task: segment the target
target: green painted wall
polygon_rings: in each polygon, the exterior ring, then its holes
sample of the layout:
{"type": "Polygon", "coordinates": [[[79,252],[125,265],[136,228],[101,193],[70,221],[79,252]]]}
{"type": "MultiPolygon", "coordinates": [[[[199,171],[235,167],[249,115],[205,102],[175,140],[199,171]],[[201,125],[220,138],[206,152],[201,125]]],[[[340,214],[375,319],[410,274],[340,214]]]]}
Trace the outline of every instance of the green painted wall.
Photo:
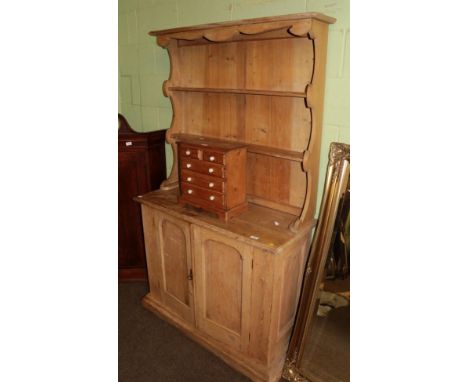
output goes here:
{"type": "MultiPolygon", "coordinates": [[[[155,40],[147,34],[150,30],[154,30],[207,23],[258,17],[314,11],[323,13],[336,18],[337,22],[330,26],[327,67],[324,119],[319,187],[319,202],[321,198],[329,145],[333,141],[349,143],[350,135],[349,117],[350,61],[349,46],[350,28],[349,17],[350,13],[349,0],[119,0],[119,112],[123,114],[135,130],[144,132],[169,128],[172,116],[170,101],[162,93],[162,82],[169,77],[169,59],[166,51],[156,45],[155,40]]],[[[166,145],[168,173],[172,166],[172,150],[166,145]]]]}

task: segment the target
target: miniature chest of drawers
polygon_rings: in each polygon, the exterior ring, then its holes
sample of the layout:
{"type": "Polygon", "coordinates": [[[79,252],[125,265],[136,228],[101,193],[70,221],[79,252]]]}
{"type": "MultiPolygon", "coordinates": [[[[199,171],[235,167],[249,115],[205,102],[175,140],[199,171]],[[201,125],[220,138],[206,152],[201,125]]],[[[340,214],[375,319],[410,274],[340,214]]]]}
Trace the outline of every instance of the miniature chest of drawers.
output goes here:
{"type": "Polygon", "coordinates": [[[180,185],[180,192],[179,203],[191,205],[216,214],[226,221],[247,209],[246,190],[246,145],[233,142],[223,142],[195,139],[187,141],[178,141],[180,185]]]}

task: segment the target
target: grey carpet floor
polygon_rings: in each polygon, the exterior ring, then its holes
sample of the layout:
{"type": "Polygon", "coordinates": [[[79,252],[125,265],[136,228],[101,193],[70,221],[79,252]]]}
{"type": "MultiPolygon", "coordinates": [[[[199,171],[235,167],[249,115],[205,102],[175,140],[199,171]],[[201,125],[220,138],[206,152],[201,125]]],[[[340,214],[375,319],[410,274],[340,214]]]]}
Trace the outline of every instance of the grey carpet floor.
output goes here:
{"type": "Polygon", "coordinates": [[[133,283],[119,283],[119,322],[118,327],[119,351],[119,382],[177,382],[181,381],[188,382],[248,382],[249,380],[231,368],[218,358],[185,336],[176,329],[142,307],[140,301],[148,290],[146,283],[135,282],[133,283]]]}

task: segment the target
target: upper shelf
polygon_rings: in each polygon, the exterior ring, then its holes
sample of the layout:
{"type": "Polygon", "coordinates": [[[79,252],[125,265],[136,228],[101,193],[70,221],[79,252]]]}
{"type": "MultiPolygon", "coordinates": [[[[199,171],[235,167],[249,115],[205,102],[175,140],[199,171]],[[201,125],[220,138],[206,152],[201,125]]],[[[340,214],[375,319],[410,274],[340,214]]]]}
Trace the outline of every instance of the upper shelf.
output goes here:
{"type": "Polygon", "coordinates": [[[305,98],[307,93],[303,92],[279,91],[268,90],[250,89],[225,89],[219,88],[197,87],[170,87],[167,89],[174,91],[196,92],[215,93],[224,93],[241,94],[262,95],[277,96],[288,97],[305,98]]]}
{"type": "Polygon", "coordinates": [[[247,25],[250,26],[253,24],[262,24],[270,22],[295,21],[306,19],[315,19],[330,24],[336,23],[336,19],[317,12],[307,12],[305,13],[301,13],[279,16],[245,19],[241,20],[206,24],[202,25],[191,26],[174,28],[149,32],[149,35],[154,36],[168,35],[183,32],[190,32],[200,30],[221,28],[247,25]]]}

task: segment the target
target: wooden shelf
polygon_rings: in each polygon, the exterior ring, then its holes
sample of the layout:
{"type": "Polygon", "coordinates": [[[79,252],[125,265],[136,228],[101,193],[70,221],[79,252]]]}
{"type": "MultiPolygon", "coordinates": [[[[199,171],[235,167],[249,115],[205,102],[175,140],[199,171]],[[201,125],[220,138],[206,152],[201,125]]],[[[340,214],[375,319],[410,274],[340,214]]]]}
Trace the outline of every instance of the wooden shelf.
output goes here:
{"type": "Polygon", "coordinates": [[[302,162],[303,158],[303,152],[294,151],[259,145],[250,144],[246,142],[237,141],[231,141],[223,139],[201,136],[190,134],[174,134],[173,137],[176,141],[184,141],[184,142],[197,144],[213,142],[218,143],[222,142],[227,143],[233,143],[247,146],[247,151],[251,153],[259,154],[298,162],[302,162]]]}
{"type": "Polygon", "coordinates": [[[305,98],[307,93],[303,92],[277,91],[268,90],[252,89],[223,89],[219,88],[193,87],[169,87],[169,90],[176,91],[192,92],[215,93],[222,93],[241,94],[264,95],[277,96],[288,97],[305,98]]]}
{"type": "Polygon", "coordinates": [[[302,162],[303,156],[303,152],[299,152],[270,147],[266,146],[256,145],[249,145],[248,143],[247,151],[253,153],[285,159],[293,161],[302,162]]]}
{"type": "Polygon", "coordinates": [[[324,22],[328,24],[332,24],[336,22],[335,18],[316,12],[305,12],[303,13],[292,14],[277,16],[271,16],[267,17],[253,18],[242,20],[212,23],[201,25],[171,28],[170,29],[158,30],[152,31],[148,33],[151,36],[155,36],[168,35],[175,38],[181,38],[184,36],[172,35],[177,33],[200,31],[204,32],[208,29],[213,29],[231,27],[246,25],[252,25],[264,23],[272,23],[284,21],[290,22],[293,21],[301,21],[305,19],[315,19],[324,22]]]}

